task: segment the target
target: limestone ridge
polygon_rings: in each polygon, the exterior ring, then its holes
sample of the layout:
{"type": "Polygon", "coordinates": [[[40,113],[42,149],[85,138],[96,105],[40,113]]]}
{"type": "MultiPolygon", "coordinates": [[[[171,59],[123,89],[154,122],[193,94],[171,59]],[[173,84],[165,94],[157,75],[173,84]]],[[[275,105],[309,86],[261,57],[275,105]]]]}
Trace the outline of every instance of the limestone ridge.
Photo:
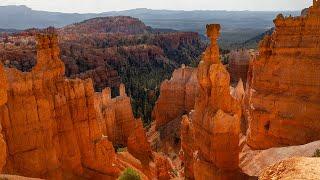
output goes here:
{"type": "MultiPolygon", "coordinates": [[[[219,35],[220,25],[213,24],[207,26],[207,34],[211,41],[210,45],[205,52],[198,67],[198,81],[200,86],[199,93],[195,101],[195,110],[190,114],[189,118],[185,116],[183,119],[181,133],[182,137],[182,148],[185,153],[186,169],[186,178],[205,179],[228,178],[235,178],[239,176],[238,172],[239,158],[239,139],[241,111],[241,100],[233,97],[230,91],[230,75],[220,61],[219,56],[219,48],[217,44],[217,40],[219,35]]],[[[238,92],[245,92],[243,90],[238,92]]]]}
{"type": "Polygon", "coordinates": [[[318,41],[320,37],[320,1],[314,1],[314,4],[307,11],[306,15],[297,17],[285,17],[281,14],[274,20],[275,30],[271,36],[266,36],[260,44],[259,49],[260,54],[252,63],[249,72],[249,88],[246,94],[248,102],[248,119],[249,123],[248,144],[255,149],[265,149],[273,147],[305,144],[320,139],[320,133],[319,118],[320,112],[319,108],[320,96],[320,63],[319,59],[320,53],[320,45],[318,41]]]}

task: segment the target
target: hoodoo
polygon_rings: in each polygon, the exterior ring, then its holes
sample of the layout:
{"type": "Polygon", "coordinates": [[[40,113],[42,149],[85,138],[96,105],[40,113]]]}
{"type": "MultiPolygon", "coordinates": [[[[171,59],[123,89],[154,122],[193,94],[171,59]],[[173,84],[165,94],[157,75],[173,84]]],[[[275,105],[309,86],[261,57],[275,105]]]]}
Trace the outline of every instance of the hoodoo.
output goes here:
{"type": "Polygon", "coordinates": [[[241,178],[238,172],[239,158],[239,137],[240,129],[241,107],[241,101],[231,96],[230,87],[230,75],[220,61],[219,56],[219,48],[217,44],[217,39],[219,35],[220,25],[213,24],[207,26],[207,34],[211,41],[210,45],[205,52],[198,67],[198,80],[200,87],[199,92],[195,102],[195,110],[190,115],[189,119],[185,116],[182,122],[182,127],[181,131],[182,137],[182,148],[186,157],[184,158],[186,166],[185,172],[186,178],[205,179],[236,178],[241,178]],[[193,157],[190,157],[192,153],[193,157]]]}
{"type": "MultiPolygon", "coordinates": [[[[105,89],[102,93],[95,93],[91,79],[83,80],[77,79],[73,80],[65,79],[64,74],[64,65],[59,57],[58,39],[56,35],[46,33],[37,37],[37,65],[29,72],[21,72],[16,69],[6,69],[6,72],[0,65],[0,82],[1,86],[0,93],[0,113],[2,129],[4,139],[0,134],[0,169],[4,165],[3,173],[20,175],[30,177],[56,179],[84,178],[89,179],[116,179],[125,168],[129,167],[138,171],[142,178],[157,178],[158,170],[162,174],[168,174],[172,167],[163,169],[163,163],[158,163],[160,156],[152,151],[147,141],[142,123],[134,119],[129,98],[126,94],[124,84],[120,85],[120,96],[111,99],[111,92],[109,88],[105,89]],[[116,145],[128,145],[129,154],[122,156],[116,153],[112,143],[116,145]],[[148,161],[154,161],[155,166],[150,166],[148,161]],[[135,140],[141,143],[135,145],[135,140]]],[[[165,157],[162,161],[170,164],[165,157]]]]}
{"type": "Polygon", "coordinates": [[[275,26],[275,30],[271,36],[266,36],[260,44],[259,50],[260,54],[253,62],[250,70],[249,89],[246,95],[249,100],[249,111],[248,118],[249,124],[248,143],[252,148],[259,149],[266,149],[272,147],[305,144],[320,139],[320,126],[319,121],[320,111],[319,107],[320,103],[320,48],[319,44],[320,32],[320,1],[314,1],[313,6],[308,9],[305,16],[293,17],[285,17],[281,14],[274,20],[275,26]]]}
{"type": "Polygon", "coordinates": [[[156,122],[156,127],[158,128],[165,125],[169,122],[177,118],[181,118],[182,115],[187,113],[191,111],[194,107],[195,99],[199,87],[196,76],[197,72],[196,68],[187,67],[183,64],[182,67],[174,71],[171,80],[166,80],[161,84],[160,91],[160,96],[154,108],[153,113],[153,117],[156,122]]]}
{"type": "Polygon", "coordinates": [[[115,153],[112,145],[107,138],[103,137],[98,125],[97,116],[94,107],[94,92],[92,82],[89,80],[84,81],[80,80],[70,80],[64,79],[64,65],[59,56],[59,49],[56,35],[48,34],[38,36],[37,55],[37,64],[30,73],[24,73],[14,69],[8,69],[7,73],[9,89],[8,92],[8,102],[0,108],[1,120],[4,134],[8,147],[8,156],[6,165],[4,171],[5,173],[22,175],[30,177],[51,178],[59,179],[68,177],[87,176],[91,177],[92,173],[109,177],[116,176],[120,170],[116,166],[112,166],[115,161],[115,153]]]}

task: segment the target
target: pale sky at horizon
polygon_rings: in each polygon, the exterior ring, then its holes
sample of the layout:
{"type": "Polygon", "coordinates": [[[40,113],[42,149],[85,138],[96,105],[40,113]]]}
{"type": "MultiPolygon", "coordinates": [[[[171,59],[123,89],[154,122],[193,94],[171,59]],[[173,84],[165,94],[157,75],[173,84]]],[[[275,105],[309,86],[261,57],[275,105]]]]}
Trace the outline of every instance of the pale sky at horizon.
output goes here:
{"type": "Polygon", "coordinates": [[[178,10],[243,10],[266,11],[300,10],[309,6],[312,5],[312,0],[0,0],[0,6],[11,5],[25,5],[35,10],[41,10],[58,12],[79,13],[93,13],[111,11],[125,10],[139,8],[159,9],[178,10]]]}

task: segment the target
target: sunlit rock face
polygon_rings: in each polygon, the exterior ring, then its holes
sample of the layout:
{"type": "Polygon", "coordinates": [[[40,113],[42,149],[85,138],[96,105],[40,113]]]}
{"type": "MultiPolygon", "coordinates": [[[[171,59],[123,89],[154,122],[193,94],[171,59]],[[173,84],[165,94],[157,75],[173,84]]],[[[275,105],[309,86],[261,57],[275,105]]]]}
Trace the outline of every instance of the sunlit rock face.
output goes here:
{"type": "Polygon", "coordinates": [[[180,118],[182,115],[187,113],[194,108],[195,98],[199,87],[198,82],[196,77],[197,71],[195,68],[187,67],[182,64],[182,67],[174,71],[171,80],[166,80],[161,84],[160,91],[160,96],[157,102],[153,111],[153,118],[155,119],[157,128],[164,126],[169,122],[177,118],[180,118]]]}
{"type": "MultiPolygon", "coordinates": [[[[4,69],[1,63],[0,64],[0,108],[5,102],[6,104],[7,98],[7,87],[8,89],[7,79],[5,74],[4,69]]],[[[7,153],[6,148],[7,150],[6,144],[4,140],[2,133],[1,135],[2,129],[1,122],[0,124],[0,174],[2,171],[2,169],[5,164],[7,155],[7,153]]]]}
{"type": "Polygon", "coordinates": [[[119,91],[120,95],[114,98],[111,98],[111,88],[105,88],[101,93],[96,93],[96,107],[98,111],[102,114],[102,120],[100,123],[103,133],[107,135],[109,140],[112,141],[115,146],[126,146],[128,138],[134,130],[135,125],[135,121],[132,110],[131,105],[131,99],[126,95],[125,88],[124,84],[120,84],[119,91]]]}
{"type": "Polygon", "coordinates": [[[253,61],[249,71],[249,75],[250,79],[248,83],[250,87],[247,91],[246,96],[248,99],[248,119],[249,123],[248,144],[255,149],[265,149],[273,147],[304,144],[320,139],[320,127],[319,122],[320,108],[320,48],[319,44],[320,36],[320,2],[316,1],[315,4],[306,11],[304,16],[296,17],[283,17],[280,13],[274,21],[275,25],[275,32],[270,36],[266,36],[260,44],[259,51],[259,56],[253,61]]]}
{"type": "Polygon", "coordinates": [[[296,157],[290,159],[284,160],[273,165],[266,169],[259,177],[259,179],[263,180],[276,179],[318,179],[320,176],[320,168],[319,164],[320,162],[320,158],[310,158],[296,157]]]}
{"type": "MultiPolygon", "coordinates": [[[[199,83],[199,93],[195,101],[195,108],[189,118],[185,116],[183,119],[181,132],[182,136],[182,149],[185,155],[184,159],[186,166],[185,173],[187,178],[204,179],[220,179],[241,178],[238,172],[239,158],[239,146],[240,120],[242,112],[241,107],[241,99],[232,96],[231,94],[238,94],[230,92],[230,76],[226,69],[220,61],[219,56],[219,48],[217,44],[217,39],[219,35],[220,25],[213,24],[207,26],[207,34],[211,41],[210,45],[205,52],[198,68],[197,78],[199,83]]],[[[238,92],[244,92],[242,84],[242,91],[238,92]]]]}
{"type": "Polygon", "coordinates": [[[19,71],[15,69],[6,69],[6,75],[8,78],[8,100],[6,104],[0,108],[1,123],[3,127],[3,131],[8,148],[8,155],[5,167],[4,172],[10,174],[17,174],[30,177],[51,178],[56,179],[82,177],[89,177],[98,175],[102,177],[115,177],[119,174],[119,170],[115,163],[115,153],[112,145],[107,138],[103,136],[98,124],[98,118],[94,106],[94,92],[91,80],[69,80],[64,78],[64,65],[59,57],[59,49],[56,35],[52,34],[38,35],[37,54],[37,65],[33,68],[31,72],[25,73],[19,71]]]}

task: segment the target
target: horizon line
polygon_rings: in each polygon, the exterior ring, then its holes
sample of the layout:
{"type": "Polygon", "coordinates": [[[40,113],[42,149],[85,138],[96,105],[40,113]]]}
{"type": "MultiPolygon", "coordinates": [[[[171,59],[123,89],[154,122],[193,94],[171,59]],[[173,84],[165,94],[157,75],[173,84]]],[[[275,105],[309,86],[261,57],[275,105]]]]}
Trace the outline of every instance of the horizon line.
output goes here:
{"type": "Polygon", "coordinates": [[[144,8],[145,7],[139,8],[123,9],[100,11],[102,12],[72,12],[56,11],[52,11],[39,9],[35,9],[26,5],[18,5],[15,4],[11,5],[4,5],[0,6],[0,8],[3,7],[15,6],[18,7],[25,7],[34,11],[40,11],[54,13],[76,14],[99,14],[113,12],[118,12],[134,10],[142,10],[161,11],[183,11],[187,12],[202,11],[217,11],[236,12],[300,12],[304,9],[306,9],[307,8],[291,10],[286,9],[288,10],[235,10],[217,9],[195,9],[191,10],[179,9],[162,9],[144,8]]]}

